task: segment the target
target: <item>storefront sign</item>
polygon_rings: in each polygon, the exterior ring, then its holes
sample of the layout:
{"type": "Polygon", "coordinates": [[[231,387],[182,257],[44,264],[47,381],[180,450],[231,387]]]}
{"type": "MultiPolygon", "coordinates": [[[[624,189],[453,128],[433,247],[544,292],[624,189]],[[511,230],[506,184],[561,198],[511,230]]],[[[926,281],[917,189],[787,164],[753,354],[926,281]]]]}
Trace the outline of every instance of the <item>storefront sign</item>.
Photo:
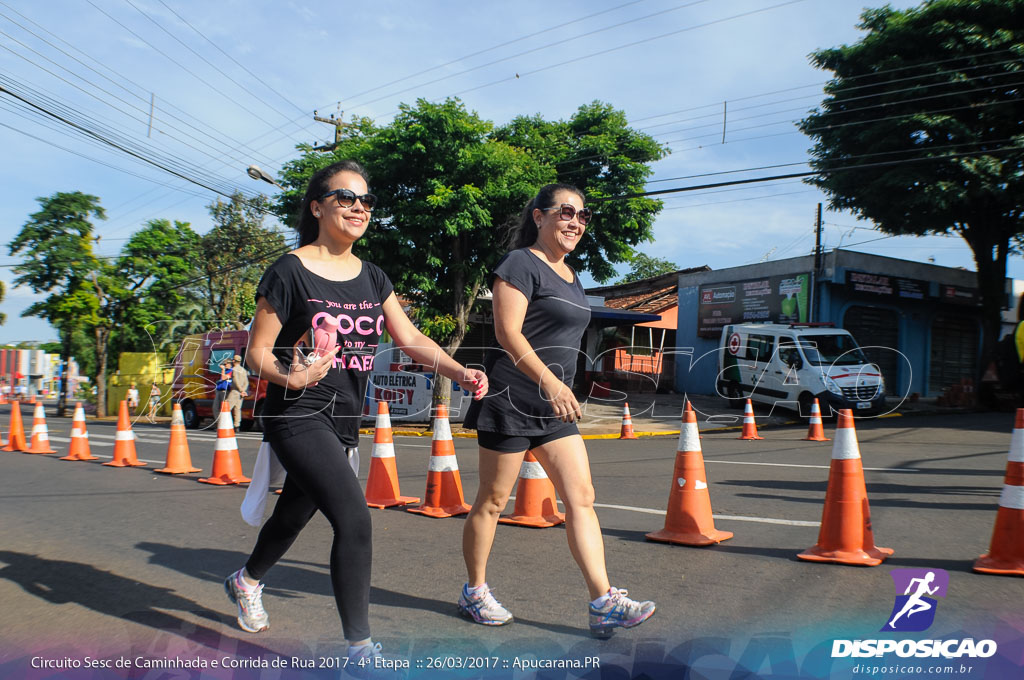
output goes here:
{"type": "Polygon", "coordinates": [[[808,316],[809,273],[784,276],[775,276],[729,283],[704,286],[699,289],[698,322],[698,335],[702,337],[718,337],[723,326],[735,323],[780,323],[807,322],[808,316]]]}
{"type": "Polygon", "coordinates": [[[929,285],[927,281],[860,272],[846,271],[846,287],[850,293],[862,296],[894,298],[906,300],[924,300],[928,297],[929,285]]]}

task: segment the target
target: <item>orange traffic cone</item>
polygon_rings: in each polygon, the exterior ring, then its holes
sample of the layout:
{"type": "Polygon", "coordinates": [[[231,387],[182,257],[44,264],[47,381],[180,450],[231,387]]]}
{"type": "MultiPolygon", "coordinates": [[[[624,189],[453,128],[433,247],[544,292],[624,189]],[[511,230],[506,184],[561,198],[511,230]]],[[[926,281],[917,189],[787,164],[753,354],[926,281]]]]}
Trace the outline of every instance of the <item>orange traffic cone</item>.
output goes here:
{"type": "Polygon", "coordinates": [[[211,477],[199,479],[200,482],[217,485],[226,485],[246,483],[252,480],[243,475],[237,444],[233,427],[233,417],[228,402],[224,399],[218,419],[217,442],[215,448],[212,473],[211,477]]]}
{"type": "Polygon", "coordinates": [[[131,428],[126,400],[121,400],[119,408],[119,415],[113,454],[113,460],[102,465],[120,467],[133,466],[145,466],[146,463],[138,461],[135,446],[135,435],[131,428]]]}
{"type": "MultiPolygon", "coordinates": [[[[684,407],[684,418],[687,411],[694,413],[694,417],[696,420],[696,415],[694,410],[689,399],[686,399],[684,407]]],[[[704,439],[703,435],[699,435],[698,439],[704,439]]],[[[699,425],[698,430],[699,432],[699,425]]]]}
{"type": "Polygon", "coordinates": [[[500,517],[498,521],[502,523],[538,528],[544,528],[564,523],[565,515],[558,511],[554,486],[532,452],[527,450],[521,468],[516,493],[515,506],[512,514],[500,517]]]}
{"type": "Polygon", "coordinates": [[[1018,408],[1016,414],[1015,425],[1011,441],[1004,483],[989,551],[977,559],[972,569],[977,572],[1002,575],[1015,575],[1024,576],[1024,409],[1018,408]]]}
{"type": "Polygon", "coordinates": [[[97,458],[91,454],[86,427],[84,410],[80,402],[77,402],[74,410],[71,433],[71,441],[68,455],[60,460],[81,461],[96,460],[97,458]]]}
{"type": "Polygon", "coordinates": [[[428,475],[423,505],[405,508],[407,511],[437,518],[449,517],[468,513],[472,507],[465,503],[462,486],[449,423],[447,406],[439,403],[436,407],[433,429],[432,449],[428,467],[428,475]]]}
{"type": "Polygon", "coordinates": [[[40,401],[35,404],[33,420],[33,425],[31,434],[30,447],[26,453],[35,454],[50,454],[57,452],[50,447],[47,426],[45,420],[45,411],[42,402],[40,401]]]}
{"type": "Polygon", "coordinates": [[[804,439],[810,441],[830,441],[830,439],[824,436],[823,426],[818,399],[815,397],[811,409],[809,430],[807,435],[804,439]]]}
{"type": "Polygon", "coordinates": [[[27,443],[24,431],[20,409],[20,404],[17,400],[13,400],[10,417],[8,441],[3,450],[11,452],[14,451],[27,451],[29,447],[27,443]]]}
{"type": "Polygon", "coordinates": [[[400,493],[388,403],[384,401],[379,401],[369,472],[365,495],[368,507],[383,508],[420,502],[419,497],[404,497],[400,493]]]}
{"type": "Polygon", "coordinates": [[[802,560],[870,566],[876,566],[893,553],[892,549],[875,547],[860,453],[851,409],[841,409],[838,414],[827,490],[818,541],[815,546],[797,556],[802,560]]]}
{"type": "Polygon", "coordinates": [[[166,467],[154,470],[159,473],[170,474],[179,474],[199,472],[202,470],[192,466],[181,406],[176,402],[173,406],[170,434],[166,460],[166,467]]]}
{"type": "Polygon", "coordinates": [[[654,541],[699,546],[714,544],[732,538],[733,532],[717,530],[714,525],[705,469],[695,411],[691,408],[684,411],[667,509],[665,525],[662,530],[646,534],[646,539],[654,541]]]}
{"type": "Polygon", "coordinates": [[[738,439],[743,440],[760,440],[764,438],[758,435],[752,405],[751,399],[747,398],[744,411],[743,423],[743,427],[741,435],[738,439]]]}
{"type": "Polygon", "coordinates": [[[619,439],[637,439],[637,437],[634,433],[628,403],[625,402],[619,439]]]}

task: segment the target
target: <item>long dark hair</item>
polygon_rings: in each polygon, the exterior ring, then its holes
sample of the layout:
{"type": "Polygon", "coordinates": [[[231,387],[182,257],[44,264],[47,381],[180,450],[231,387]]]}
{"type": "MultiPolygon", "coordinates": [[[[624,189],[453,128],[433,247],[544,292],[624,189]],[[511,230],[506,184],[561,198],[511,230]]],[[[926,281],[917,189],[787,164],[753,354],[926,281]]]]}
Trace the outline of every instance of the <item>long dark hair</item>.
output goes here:
{"type": "Polygon", "coordinates": [[[538,235],[538,228],[532,214],[535,209],[545,209],[554,207],[555,195],[563,190],[576,194],[580,199],[585,201],[585,196],[582,191],[572,185],[561,183],[554,183],[543,186],[535,197],[528,202],[524,208],[517,224],[512,231],[511,246],[513,250],[531,246],[536,242],[538,235]]]}
{"type": "Polygon", "coordinates": [[[320,169],[311,177],[302,201],[299,219],[296,228],[299,234],[299,247],[315,242],[319,235],[319,223],[312,213],[310,206],[312,201],[317,200],[330,190],[329,185],[331,178],[338,173],[347,171],[358,174],[369,184],[369,176],[365,169],[358,163],[352,160],[342,160],[320,169]]]}

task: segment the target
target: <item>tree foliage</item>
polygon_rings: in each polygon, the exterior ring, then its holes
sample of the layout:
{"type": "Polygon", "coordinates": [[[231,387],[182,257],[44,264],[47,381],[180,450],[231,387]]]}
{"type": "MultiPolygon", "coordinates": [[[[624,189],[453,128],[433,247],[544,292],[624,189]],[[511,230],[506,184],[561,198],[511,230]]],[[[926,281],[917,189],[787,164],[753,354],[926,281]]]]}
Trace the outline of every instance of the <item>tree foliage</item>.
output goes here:
{"type": "Polygon", "coordinates": [[[819,170],[865,166],[851,171],[827,172],[810,181],[828,192],[831,206],[873,221],[881,231],[891,234],[959,234],[972,247],[984,308],[986,349],[990,350],[998,334],[1007,258],[1024,229],[1020,200],[1024,186],[1024,108],[1020,92],[1024,46],[1024,0],[929,0],[917,8],[900,11],[887,7],[864,11],[859,27],[866,33],[859,42],[813,53],[812,60],[818,67],[833,71],[822,105],[799,124],[814,141],[812,166],[819,170]],[[915,162],[872,167],[876,163],[900,160],[915,162]]]}
{"type": "Polygon", "coordinates": [[[619,284],[631,282],[677,271],[679,270],[679,266],[668,260],[647,255],[643,253],[638,253],[630,259],[631,271],[615,283],[619,284]]]}

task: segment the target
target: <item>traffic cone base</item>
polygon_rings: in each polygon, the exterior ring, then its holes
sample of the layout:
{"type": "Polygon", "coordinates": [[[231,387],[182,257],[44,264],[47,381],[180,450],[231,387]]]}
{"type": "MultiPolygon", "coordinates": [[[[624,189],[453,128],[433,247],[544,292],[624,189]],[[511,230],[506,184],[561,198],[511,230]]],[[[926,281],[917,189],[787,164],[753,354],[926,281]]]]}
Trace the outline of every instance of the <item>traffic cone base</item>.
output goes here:
{"type": "Polygon", "coordinates": [[[756,424],[751,399],[747,398],[746,401],[743,420],[743,426],[741,434],[737,439],[744,440],[760,440],[764,438],[757,434],[756,424]]]}
{"type": "Polygon", "coordinates": [[[207,478],[200,478],[199,482],[215,485],[230,485],[246,483],[252,481],[243,475],[237,443],[233,427],[233,418],[228,401],[224,400],[218,420],[218,428],[211,476],[207,478]]]}
{"type": "Polygon", "coordinates": [[[809,441],[831,441],[824,434],[822,418],[821,417],[820,406],[817,398],[815,398],[811,408],[808,435],[803,439],[809,441]]]}
{"type": "Polygon", "coordinates": [[[464,502],[464,496],[448,418],[448,409],[443,403],[436,407],[436,413],[433,425],[432,449],[428,465],[428,475],[423,504],[415,507],[407,507],[405,511],[436,518],[443,518],[466,514],[472,507],[464,502]]]}
{"type": "Polygon", "coordinates": [[[830,470],[818,540],[815,546],[797,555],[801,560],[865,566],[876,566],[893,554],[893,550],[875,546],[861,458],[852,413],[848,408],[839,411],[830,470]]]}
{"type": "Polygon", "coordinates": [[[9,425],[8,441],[3,450],[8,452],[21,451],[27,451],[29,447],[25,436],[20,409],[20,402],[13,399],[9,425]]]}
{"type": "Polygon", "coordinates": [[[146,463],[138,461],[135,446],[135,435],[131,428],[126,401],[121,400],[119,410],[119,415],[112,460],[102,465],[114,467],[145,466],[146,463]]]}
{"type": "Polygon", "coordinates": [[[733,537],[733,532],[717,530],[714,523],[696,415],[692,408],[684,410],[673,473],[664,528],[644,535],[651,541],[693,546],[704,546],[718,543],[733,537]]]}
{"type": "Polygon", "coordinates": [[[84,409],[79,401],[75,406],[73,417],[69,454],[59,460],[82,461],[97,460],[98,458],[91,455],[88,439],[88,433],[86,429],[84,409]]]}
{"type": "Polygon", "coordinates": [[[1000,496],[999,505],[989,551],[978,558],[972,567],[974,571],[987,574],[1024,576],[1024,409],[1018,409],[1010,447],[1003,488],[1000,496]]]}
{"type": "Polygon", "coordinates": [[[49,446],[48,429],[45,420],[45,411],[41,402],[37,402],[34,409],[33,424],[29,449],[24,453],[35,454],[50,454],[57,452],[49,446]]]}
{"type": "Polygon", "coordinates": [[[370,468],[367,480],[365,495],[367,506],[380,509],[419,502],[421,498],[402,496],[400,492],[388,403],[380,400],[375,426],[374,441],[371,455],[370,468]]]}
{"type": "Polygon", "coordinates": [[[513,513],[499,518],[499,523],[538,528],[545,528],[564,523],[565,515],[558,511],[554,486],[541,465],[531,451],[527,451],[520,471],[513,513]]]}
{"type": "Polygon", "coordinates": [[[155,470],[155,472],[166,474],[180,474],[200,472],[202,470],[192,466],[182,412],[180,403],[174,403],[166,461],[166,466],[155,470]]]}
{"type": "Polygon", "coordinates": [[[620,433],[619,440],[630,440],[639,438],[634,433],[628,402],[624,404],[624,408],[620,433]]]}

